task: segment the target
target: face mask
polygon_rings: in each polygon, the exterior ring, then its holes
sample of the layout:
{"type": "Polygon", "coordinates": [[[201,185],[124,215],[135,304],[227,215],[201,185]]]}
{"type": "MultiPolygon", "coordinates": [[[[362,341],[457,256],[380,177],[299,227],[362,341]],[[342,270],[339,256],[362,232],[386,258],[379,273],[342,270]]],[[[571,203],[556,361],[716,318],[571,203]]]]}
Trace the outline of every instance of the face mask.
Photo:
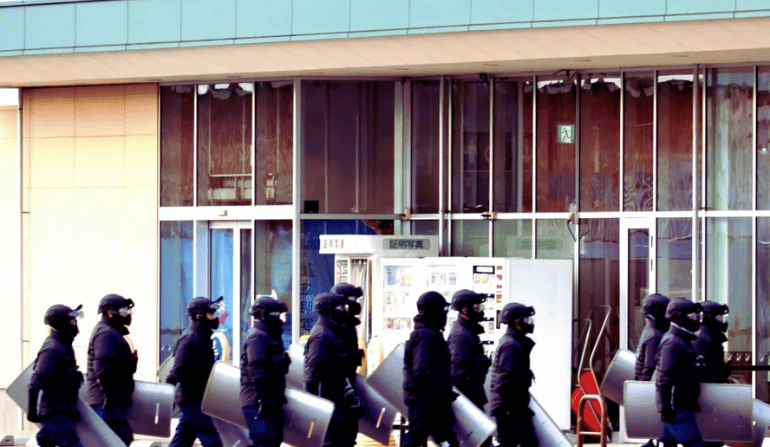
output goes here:
{"type": "Polygon", "coordinates": [[[685,315],[681,322],[681,326],[685,329],[691,332],[697,331],[700,326],[700,322],[703,315],[699,312],[692,312],[685,315]]]}
{"type": "Polygon", "coordinates": [[[475,303],[472,307],[467,308],[466,315],[470,321],[477,322],[477,323],[483,321],[484,315],[483,308],[483,304],[479,303],[475,303]]]}

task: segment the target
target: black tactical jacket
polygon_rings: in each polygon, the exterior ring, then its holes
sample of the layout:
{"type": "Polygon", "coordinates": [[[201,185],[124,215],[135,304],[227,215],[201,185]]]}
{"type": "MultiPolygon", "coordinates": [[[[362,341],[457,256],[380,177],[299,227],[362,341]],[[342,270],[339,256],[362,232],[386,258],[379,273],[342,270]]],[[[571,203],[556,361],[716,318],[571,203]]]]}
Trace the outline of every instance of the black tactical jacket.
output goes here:
{"type": "Polygon", "coordinates": [[[50,334],[43,343],[35,361],[29,387],[34,400],[29,402],[30,408],[35,405],[38,418],[42,418],[49,414],[60,412],[65,412],[74,416],[79,414],[76,405],[79,389],[83,381],[83,376],[77,366],[72,345],[72,339],[61,334],[56,329],[52,329],[50,334]]]}
{"type": "Polygon", "coordinates": [[[109,407],[129,407],[132,402],[131,398],[134,388],[133,374],[137,371],[137,356],[131,352],[130,346],[123,336],[128,334],[127,327],[120,325],[112,326],[108,318],[104,315],[101,321],[95,326],[91,336],[88,348],[87,365],[87,402],[91,405],[103,405],[109,407]]]}
{"type": "Polygon", "coordinates": [[[201,402],[209,376],[214,364],[214,351],[211,336],[214,331],[194,321],[186,328],[181,337],[177,342],[174,349],[174,363],[165,382],[177,385],[174,400],[179,405],[201,402]]]}
{"type": "Polygon", "coordinates": [[[451,360],[447,343],[440,331],[430,327],[428,324],[415,320],[415,326],[405,346],[404,365],[404,399],[408,407],[412,402],[420,401],[429,404],[446,405],[452,402],[456,396],[452,390],[451,369],[451,360]]]}
{"type": "Polygon", "coordinates": [[[664,407],[673,410],[682,409],[699,410],[698,399],[700,391],[700,384],[698,371],[696,365],[696,355],[691,343],[695,339],[695,335],[673,323],[667,333],[663,336],[658,350],[656,370],[656,400],[658,411],[663,412],[664,407]]]}
{"type": "Polygon", "coordinates": [[[289,359],[284,360],[284,347],[281,340],[281,330],[280,325],[276,330],[268,325],[261,321],[256,321],[247,336],[241,355],[241,384],[240,393],[241,403],[243,407],[261,404],[265,407],[278,407],[287,402],[285,396],[286,381],[284,376],[288,373],[289,359]]]}
{"type": "Polygon", "coordinates": [[[523,332],[509,327],[500,340],[493,359],[490,393],[491,409],[493,413],[500,411],[504,413],[508,411],[532,415],[531,411],[528,407],[530,399],[529,390],[533,377],[530,367],[530,355],[535,343],[523,332]]]}
{"type": "Polygon", "coordinates": [[[648,381],[652,379],[656,364],[656,355],[662,338],[665,333],[660,327],[659,323],[648,318],[645,326],[640,337],[635,366],[635,376],[634,380],[641,381],[648,381]]]}
{"type": "Polygon", "coordinates": [[[348,353],[343,339],[345,327],[336,323],[322,314],[312,328],[304,351],[305,359],[304,367],[305,377],[305,389],[312,394],[331,400],[336,403],[341,403],[344,396],[347,375],[346,370],[349,363],[348,353]]]}
{"type": "Polygon", "coordinates": [[[484,389],[484,383],[490,364],[490,360],[484,353],[479,334],[483,333],[482,325],[460,316],[455,322],[452,327],[447,341],[451,356],[452,384],[478,407],[482,408],[487,401],[484,389]]]}
{"type": "Polygon", "coordinates": [[[720,330],[703,325],[696,334],[696,338],[692,344],[697,356],[703,356],[703,366],[700,370],[700,376],[701,382],[710,383],[726,383],[730,375],[730,369],[724,360],[724,352],[723,343],[728,340],[720,330]]]}

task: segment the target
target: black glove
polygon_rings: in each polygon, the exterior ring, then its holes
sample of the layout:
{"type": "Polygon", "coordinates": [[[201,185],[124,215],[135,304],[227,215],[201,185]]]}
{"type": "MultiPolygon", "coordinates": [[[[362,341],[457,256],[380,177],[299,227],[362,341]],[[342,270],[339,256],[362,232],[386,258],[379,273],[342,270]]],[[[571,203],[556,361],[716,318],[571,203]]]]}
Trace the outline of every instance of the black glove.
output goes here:
{"type": "Polygon", "coordinates": [[[352,411],[360,416],[363,411],[363,405],[356,393],[349,380],[346,378],[346,385],[344,390],[344,394],[343,398],[345,403],[352,411]]]}
{"type": "Polygon", "coordinates": [[[661,412],[661,420],[665,423],[669,423],[674,422],[675,416],[674,410],[672,408],[668,407],[664,407],[661,412]]]}
{"type": "Polygon", "coordinates": [[[289,354],[286,352],[284,352],[280,361],[279,362],[281,369],[284,373],[284,374],[288,373],[291,360],[289,354]]]}
{"type": "Polygon", "coordinates": [[[74,422],[78,422],[81,420],[81,416],[78,410],[75,410],[69,413],[72,419],[74,422]]]}
{"type": "Polygon", "coordinates": [[[27,420],[31,422],[39,422],[39,418],[37,412],[37,405],[40,388],[35,388],[33,389],[29,389],[28,396],[28,403],[27,420]]]}

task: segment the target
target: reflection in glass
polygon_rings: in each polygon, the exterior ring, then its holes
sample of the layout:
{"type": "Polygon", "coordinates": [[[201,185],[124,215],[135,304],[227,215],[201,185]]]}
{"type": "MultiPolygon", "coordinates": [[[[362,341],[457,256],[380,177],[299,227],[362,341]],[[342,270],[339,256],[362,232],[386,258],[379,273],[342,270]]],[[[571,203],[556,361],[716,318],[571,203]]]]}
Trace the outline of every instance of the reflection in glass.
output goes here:
{"type": "Polygon", "coordinates": [[[291,343],[291,323],[293,312],[291,303],[292,289],[292,226],[291,221],[255,221],[254,226],[254,273],[255,295],[271,295],[274,290],[277,295],[277,299],[285,304],[289,310],[283,326],[282,338],[286,347],[291,343]]]}
{"type": "Polygon", "coordinates": [[[438,235],[439,231],[439,226],[438,221],[434,220],[411,220],[412,230],[412,234],[419,235],[438,235]]]}
{"type": "Polygon", "coordinates": [[[630,228],[625,236],[624,243],[628,244],[628,288],[627,292],[628,300],[628,350],[636,351],[639,338],[645,325],[645,320],[642,308],[642,302],[650,293],[649,267],[650,263],[650,239],[649,228],[630,228]]]}
{"type": "Polygon", "coordinates": [[[412,183],[412,213],[438,213],[439,201],[439,182],[440,162],[439,158],[440,134],[440,81],[414,81],[412,85],[411,125],[412,165],[411,169],[412,183]]]}
{"type": "Polygon", "coordinates": [[[770,209],[770,67],[760,67],[758,72],[757,89],[757,125],[756,170],[756,190],[757,200],[756,207],[760,210],[766,210],[770,209]]]}
{"type": "Polygon", "coordinates": [[[532,212],[532,203],[533,150],[532,145],[532,110],[533,84],[532,79],[500,82],[495,84],[494,163],[494,212],[532,212]]]}
{"type": "Polygon", "coordinates": [[[252,100],[253,84],[242,83],[238,84],[198,85],[198,205],[206,206],[219,205],[251,205],[252,200],[252,100]]]}
{"type": "Polygon", "coordinates": [[[682,218],[684,219],[658,219],[657,224],[657,292],[670,297],[684,297],[692,300],[692,219],[682,218]]]}
{"type": "Polygon", "coordinates": [[[545,219],[536,221],[537,234],[536,247],[536,258],[541,259],[574,259],[575,242],[574,227],[570,228],[565,219],[545,219]]]}
{"type": "Polygon", "coordinates": [[[274,204],[292,204],[293,144],[293,83],[290,81],[256,82],[255,105],[255,136],[256,141],[255,204],[259,205],[274,204]]]}
{"type": "Polygon", "coordinates": [[[706,218],[706,296],[708,300],[729,305],[729,328],[727,334],[726,352],[751,352],[752,312],[752,229],[751,218],[746,217],[734,218],[719,218],[706,218]]]}
{"type": "Polygon", "coordinates": [[[160,313],[159,320],[160,328],[159,365],[172,354],[175,345],[187,323],[186,305],[193,299],[193,225],[190,220],[180,222],[160,222],[160,292],[159,299],[160,313]]]}
{"type": "Polygon", "coordinates": [[[601,378],[619,345],[619,219],[580,219],[579,258],[579,318],[581,322],[587,319],[591,320],[594,328],[600,328],[609,309],[612,313],[604,337],[604,342],[599,344],[593,366],[601,378]]]}
{"type": "Polygon", "coordinates": [[[497,220],[493,222],[494,230],[494,257],[510,257],[532,259],[532,220],[528,219],[526,220],[497,220]]]}
{"type": "Polygon", "coordinates": [[[379,82],[331,82],[309,81],[302,84],[303,105],[302,116],[304,169],[302,191],[306,212],[335,213],[394,213],[394,83],[385,81],[379,82]]]}
{"type": "Polygon", "coordinates": [[[707,143],[706,154],[708,167],[706,184],[707,196],[707,205],[710,209],[727,210],[752,210],[753,166],[753,99],[754,73],[753,68],[740,68],[710,69],[707,78],[707,143]]]}
{"type": "MultiPolygon", "coordinates": [[[[255,295],[252,289],[251,273],[252,257],[252,245],[251,241],[252,229],[241,228],[240,231],[239,247],[240,259],[239,268],[240,266],[239,277],[240,290],[239,292],[240,314],[241,321],[239,322],[240,330],[240,342],[241,346],[246,339],[247,334],[251,327],[249,311],[255,295]]],[[[234,359],[237,363],[240,359],[234,359]]]]}
{"type": "Polygon", "coordinates": [[[537,79],[537,183],[536,187],[537,195],[537,212],[566,212],[575,203],[576,147],[576,81],[567,79],[537,79]]]}
{"type": "Polygon", "coordinates": [[[302,223],[302,241],[300,265],[301,276],[300,281],[300,336],[308,334],[318,316],[313,307],[313,300],[317,294],[328,291],[334,284],[334,255],[328,254],[320,254],[320,235],[393,235],[393,220],[305,220],[302,223]]]}
{"type": "MultiPolygon", "coordinates": [[[[767,274],[770,270],[770,218],[760,216],[757,220],[756,267],[756,314],[755,331],[757,351],[757,357],[753,363],[760,365],[770,365],[770,275],[767,274]]],[[[756,384],[757,398],[766,402],[770,399],[770,392],[768,388],[768,371],[758,371],[756,384]]]]}
{"type": "Polygon", "coordinates": [[[693,76],[691,72],[660,72],[657,80],[658,96],[658,166],[657,205],[659,211],[675,211],[692,209],[693,195],[692,161],[693,145],[693,76]]]}
{"type": "Polygon", "coordinates": [[[626,75],[625,80],[624,103],[624,144],[623,211],[653,211],[653,153],[654,131],[654,82],[652,73],[635,73],[626,75]]]}
{"type": "Polygon", "coordinates": [[[618,211],[620,198],[619,191],[620,171],[620,107],[621,81],[618,75],[609,76],[603,75],[587,77],[581,81],[580,108],[580,211],[618,211]]]}
{"type": "Polygon", "coordinates": [[[193,206],[194,170],[194,103],[195,99],[194,86],[190,85],[160,87],[160,206],[193,206]]]}
{"type": "MultiPolygon", "coordinates": [[[[233,261],[233,229],[210,229],[210,297],[216,299],[220,296],[224,298],[225,312],[220,319],[220,324],[216,332],[224,334],[231,350],[233,346],[233,307],[234,303],[233,286],[234,282],[233,261]]],[[[224,354],[226,350],[221,341],[215,339],[214,347],[216,360],[224,360],[224,354]]],[[[234,362],[238,360],[231,357],[230,361],[234,362]]]]}
{"type": "Polygon", "coordinates": [[[475,220],[455,220],[451,222],[452,227],[451,256],[471,256],[482,257],[489,256],[489,221],[475,220]]]}
{"type": "Polygon", "coordinates": [[[457,213],[481,213],[489,210],[489,171],[490,159],[489,136],[489,84],[485,82],[475,82],[457,81],[453,86],[452,133],[452,210],[457,213]]]}

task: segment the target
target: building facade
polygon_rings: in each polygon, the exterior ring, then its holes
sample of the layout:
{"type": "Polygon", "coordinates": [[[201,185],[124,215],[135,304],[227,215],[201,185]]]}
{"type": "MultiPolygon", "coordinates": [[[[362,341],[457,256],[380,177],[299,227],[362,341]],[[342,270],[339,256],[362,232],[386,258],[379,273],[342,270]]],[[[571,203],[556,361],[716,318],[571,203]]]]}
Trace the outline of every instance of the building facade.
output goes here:
{"type": "MultiPolygon", "coordinates": [[[[0,323],[8,329],[7,361],[0,364],[0,383],[9,383],[33,358],[44,337],[41,317],[51,303],[84,304],[88,312],[75,346],[81,368],[99,297],[115,291],[137,301],[132,335],[140,356],[138,378],[151,381],[184,326],[184,305],[196,295],[227,298],[224,336],[236,352],[247,325],[246,311],[254,295],[275,293],[291,309],[284,339],[296,342],[313,323],[312,297],[334,284],[333,256],[320,254],[321,234],[438,235],[440,255],[571,259],[574,265],[574,352],[580,352],[587,320],[597,329],[610,309],[610,324],[599,344],[595,365],[603,371],[617,347],[634,349],[643,324],[640,301],[650,292],[726,303],[731,308],[727,350],[737,362],[767,366],[770,352],[770,155],[770,6],[758,1],[622,1],[339,0],[278,2],[235,0],[104,0],[0,2],[0,134],[0,227],[7,236],[0,262],[7,312],[0,314],[0,323]]],[[[759,399],[769,400],[766,372],[743,373],[759,399]]]]}

